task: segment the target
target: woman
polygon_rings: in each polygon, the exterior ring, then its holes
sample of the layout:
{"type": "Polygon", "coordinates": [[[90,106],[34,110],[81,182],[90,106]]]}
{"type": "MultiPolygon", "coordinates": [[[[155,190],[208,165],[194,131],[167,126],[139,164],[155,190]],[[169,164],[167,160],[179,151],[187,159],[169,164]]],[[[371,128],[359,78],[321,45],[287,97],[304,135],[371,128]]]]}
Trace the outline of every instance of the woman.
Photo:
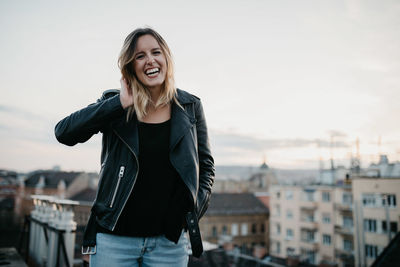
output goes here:
{"type": "Polygon", "coordinates": [[[96,197],[92,207],[90,219],[85,229],[82,254],[91,254],[91,266],[167,266],[188,266],[187,238],[184,232],[188,229],[193,255],[199,257],[202,252],[202,245],[198,222],[207,208],[214,178],[214,162],[210,150],[206,123],[200,98],[174,87],[172,56],[164,39],[155,31],[149,28],[139,28],[129,34],[125,41],[118,60],[122,75],[121,81],[121,90],[106,90],[100,99],[95,103],[74,113],[60,121],[55,128],[55,134],[59,142],[70,146],[87,141],[94,133],[103,132],[102,145],[100,179],[96,197]]]}

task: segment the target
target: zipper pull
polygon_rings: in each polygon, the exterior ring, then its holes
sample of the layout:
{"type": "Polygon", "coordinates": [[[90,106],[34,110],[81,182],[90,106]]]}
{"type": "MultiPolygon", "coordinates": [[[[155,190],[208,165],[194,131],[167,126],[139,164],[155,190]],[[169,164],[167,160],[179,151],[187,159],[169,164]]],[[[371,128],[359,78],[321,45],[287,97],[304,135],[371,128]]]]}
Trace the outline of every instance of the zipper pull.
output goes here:
{"type": "Polygon", "coordinates": [[[119,178],[122,178],[124,173],[125,168],[126,167],[122,166],[120,168],[119,174],[119,178]]]}
{"type": "Polygon", "coordinates": [[[124,166],[121,166],[120,169],[117,182],[116,187],[115,187],[111,202],[109,206],[111,208],[112,208],[114,203],[117,192],[120,185],[121,180],[123,176],[125,168],[124,166]]]}

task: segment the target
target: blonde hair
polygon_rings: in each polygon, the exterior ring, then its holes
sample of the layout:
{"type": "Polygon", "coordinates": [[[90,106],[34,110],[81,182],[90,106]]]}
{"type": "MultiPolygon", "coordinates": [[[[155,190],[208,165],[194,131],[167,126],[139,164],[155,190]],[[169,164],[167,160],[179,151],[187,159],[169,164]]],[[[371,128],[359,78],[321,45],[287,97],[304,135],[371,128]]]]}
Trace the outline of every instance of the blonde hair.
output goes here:
{"type": "Polygon", "coordinates": [[[124,78],[125,78],[129,86],[131,86],[133,93],[133,106],[128,107],[127,120],[128,121],[135,111],[138,119],[142,119],[147,114],[146,110],[148,105],[152,104],[156,107],[166,105],[173,100],[181,107],[176,98],[177,91],[175,86],[174,77],[174,70],[172,56],[170,49],[164,39],[154,30],[150,28],[138,28],[128,35],[125,40],[118,59],[118,65],[124,78]],[[166,59],[167,71],[164,83],[157,103],[152,103],[152,102],[149,90],[143,85],[137,77],[133,67],[134,55],[139,37],[144,35],[150,35],[154,37],[158,43],[166,59]]]}

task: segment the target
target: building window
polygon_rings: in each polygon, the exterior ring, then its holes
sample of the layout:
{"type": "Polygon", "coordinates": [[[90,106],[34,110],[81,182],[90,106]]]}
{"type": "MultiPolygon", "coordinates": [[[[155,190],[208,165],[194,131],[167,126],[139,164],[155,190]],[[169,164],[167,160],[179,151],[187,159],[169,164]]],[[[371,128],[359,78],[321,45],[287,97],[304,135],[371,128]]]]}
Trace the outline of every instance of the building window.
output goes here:
{"type": "Polygon", "coordinates": [[[376,197],[374,194],[363,194],[362,197],[363,206],[368,207],[375,207],[377,206],[376,197]]]}
{"type": "Polygon", "coordinates": [[[302,221],[310,222],[314,222],[315,221],[314,212],[310,211],[312,212],[305,210],[301,210],[300,219],[302,221]]]}
{"type": "Polygon", "coordinates": [[[392,194],[390,195],[382,195],[382,203],[383,207],[385,204],[385,200],[387,200],[387,205],[390,207],[396,207],[396,195],[392,194]]]}
{"type": "Polygon", "coordinates": [[[347,239],[343,240],[343,246],[344,250],[348,251],[352,251],[353,249],[353,245],[351,240],[345,240],[347,239]]]}
{"type": "Polygon", "coordinates": [[[279,254],[280,254],[281,249],[280,244],[280,242],[276,242],[276,253],[279,254]]]}
{"type": "Polygon", "coordinates": [[[291,210],[287,210],[286,213],[286,218],[289,219],[293,219],[293,212],[291,210]]]}
{"type": "Polygon", "coordinates": [[[280,196],[280,192],[278,192],[280,191],[276,192],[276,196],[279,200],[280,196]]]}
{"type": "Polygon", "coordinates": [[[293,191],[285,191],[285,195],[287,200],[292,200],[293,198],[293,191]]]}
{"type": "Polygon", "coordinates": [[[276,216],[278,216],[279,218],[280,214],[280,205],[276,205],[275,208],[275,212],[276,216]]]}
{"type": "Polygon", "coordinates": [[[323,244],[326,245],[331,245],[331,236],[326,234],[323,234],[323,244]]]}
{"type": "Polygon", "coordinates": [[[295,248],[287,247],[286,252],[287,252],[287,256],[291,256],[295,255],[295,248]]]}
{"type": "Polygon", "coordinates": [[[305,201],[315,201],[314,195],[314,191],[305,191],[304,193],[305,201]]]}
{"type": "Polygon", "coordinates": [[[281,232],[281,228],[280,224],[276,224],[276,233],[279,235],[281,232]]]}
{"type": "Polygon", "coordinates": [[[308,263],[312,264],[316,264],[316,252],[311,250],[306,250],[302,249],[301,253],[304,258],[305,258],[305,262],[308,263]]]}
{"type": "Polygon", "coordinates": [[[241,223],[241,235],[244,236],[248,235],[248,227],[247,223],[243,223],[242,225],[241,223]]]}
{"type": "Polygon", "coordinates": [[[257,233],[256,224],[252,224],[251,230],[252,234],[256,234],[257,233]]]}
{"type": "Polygon", "coordinates": [[[325,224],[330,224],[331,221],[330,216],[329,214],[323,214],[322,217],[323,215],[322,220],[322,222],[325,224]]]}
{"type": "Polygon", "coordinates": [[[227,226],[224,225],[222,228],[222,235],[227,235],[227,226]]]}
{"type": "Polygon", "coordinates": [[[218,232],[217,234],[217,228],[218,227],[214,226],[212,228],[212,235],[213,237],[217,237],[218,232]]]}
{"type": "Polygon", "coordinates": [[[351,216],[343,216],[343,227],[346,228],[352,228],[353,226],[353,220],[351,216]]]}
{"type": "Polygon", "coordinates": [[[265,227],[264,223],[261,223],[261,230],[260,228],[261,233],[264,233],[265,231],[265,227]]]}
{"type": "MultiPolygon", "coordinates": [[[[393,233],[397,233],[397,228],[398,230],[397,223],[398,222],[390,222],[390,231],[393,233]]],[[[388,229],[387,230],[387,226],[386,221],[382,221],[381,224],[382,222],[381,226],[382,224],[382,232],[386,233],[388,229]]]]}
{"type": "Polygon", "coordinates": [[[343,193],[342,198],[342,203],[344,204],[351,205],[352,203],[352,195],[349,193],[343,193]]]}
{"type": "Polygon", "coordinates": [[[376,245],[370,245],[366,244],[365,247],[365,253],[366,257],[375,259],[376,258],[378,253],[378,249],[376,245]]]}
{"type": "Polygon", "coordinates": [[[292,229],[287,229],[286,234],[286,239],[288,240],[292,240],[294,236],[293,231],[292,229]]]}
{"type": "Polygon", "coordinates": [[[302,230],[301,233],[301,240],[304,242],[310,243],[315,241],[315,231],[306,230],[302,230]]]}
{"type": "Polygon", "coordinates": [[[364,231],[369,232],[377,233],[375,232],[377,232],[377,224],[375,219],[364,219],[364,231]]]}
{"type": "Polygon", "coordinates": [[[330,202],[330,192],[322,192],[322,201],[325,202],[330,202]]]}
{"type": "Polygon", "coordinates": [[[231,235],[233,236],[237,236],[239,233],[238,234],[239,230],[238,225],[237,223],[233,223],[231,226],[231,235]]]}

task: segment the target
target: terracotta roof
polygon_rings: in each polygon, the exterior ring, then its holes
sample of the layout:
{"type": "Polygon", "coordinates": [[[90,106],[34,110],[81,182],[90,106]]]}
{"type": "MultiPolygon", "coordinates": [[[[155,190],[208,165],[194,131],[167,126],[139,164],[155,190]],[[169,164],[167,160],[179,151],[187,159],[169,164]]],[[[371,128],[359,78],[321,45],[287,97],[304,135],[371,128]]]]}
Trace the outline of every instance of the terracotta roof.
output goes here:
{"type": "Polygon", "coordinates": [[[268,214],[269,212],[268,208],[252,193],[213,193],[211,196],[210,203],[205,215],[243,215],[264,214],[268,214]]]}
{"type": "Polygon", "coordinates": [[[66,172],[62,171],[46,170],[40,170],[30,173],[25,181],[25,186],[28,187],[36,187],[42,175],[44,177],[44,181],[45,183],[44,188],[57,188],[58,184],[63,179],[66,184],[67,189],[70,183],[71,184],[75,178],[79,176],[82,172],[66,172]]]}

